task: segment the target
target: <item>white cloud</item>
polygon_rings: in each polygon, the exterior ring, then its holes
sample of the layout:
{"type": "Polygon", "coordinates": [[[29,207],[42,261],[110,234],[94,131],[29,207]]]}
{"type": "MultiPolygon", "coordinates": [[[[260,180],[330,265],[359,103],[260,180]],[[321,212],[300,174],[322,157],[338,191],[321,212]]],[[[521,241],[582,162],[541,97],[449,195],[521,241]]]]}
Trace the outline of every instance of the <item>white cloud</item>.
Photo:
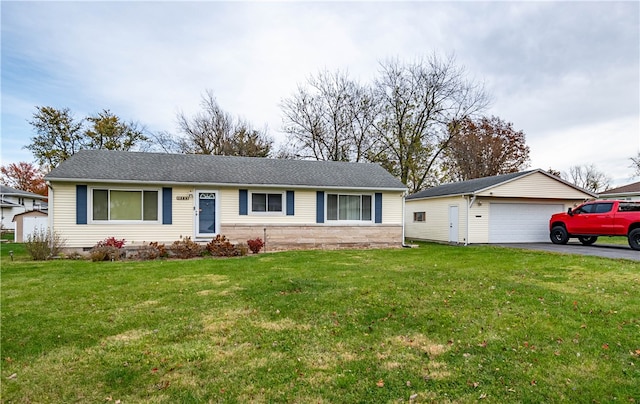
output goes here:
{"type": "Polygon", "coordinates": [[[267,124],[274,135],[281,127],[280,100],[291,95],[297,84],[321,69],[346,70],[365,83],[373,79],[380,61],[394,56],[410,61],[435,52],[445,55],[453,52],[472,77],[486,80],[495,102],[489,112],[513,123],[515,128],[525,130],[535,166],[565,170],[571,165],[592,162],[622,179],[621,169],[639,146],[637,137],[640,102],[639,56],[640,28],[640,4],[632,2],[602,3],[592,2],[393,2],[285,3],[233,2],[11,2],[2,4],[2,110],[3,162],[14,156],[15,136],[26,144],[32,132],[27,122],[37,104],[70,108],[79,117],[107,108],[126,119],[136,119],[153,130],[175,131],[175,117],[179,109],[190,115],[198,111],[201,94],[208,89],[213,90],[224,110],[243,117],[260,127],[267,124]],[[557,156],[547,146],[555,142],[568,146],[588,137],[595,146],[557,156]],[[597,145],[603,131],[626,143],[625,147],[597,145]],[[8,127],[13,131],[10,143],[5,139],[8,127]]]}

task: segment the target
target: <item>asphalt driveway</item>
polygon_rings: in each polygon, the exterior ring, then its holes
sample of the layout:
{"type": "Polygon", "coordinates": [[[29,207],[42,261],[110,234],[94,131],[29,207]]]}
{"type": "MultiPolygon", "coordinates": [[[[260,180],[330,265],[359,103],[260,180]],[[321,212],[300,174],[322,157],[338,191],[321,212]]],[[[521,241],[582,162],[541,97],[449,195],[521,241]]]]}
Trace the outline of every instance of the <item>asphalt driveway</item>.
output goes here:
{"type": "Polygon", "coordinates": [[[617,245],[596,244],[591,246],[584,246],[579,243],[569,243],[565,245],[558,245],[550,243],[513,243],[495,244],[503,247],[536,250],[547,251],[568,254],[588,255],[609,258],[627,259],[629,260],[640,261],[640,251],[632,250],[629,246],[617,245]]]}

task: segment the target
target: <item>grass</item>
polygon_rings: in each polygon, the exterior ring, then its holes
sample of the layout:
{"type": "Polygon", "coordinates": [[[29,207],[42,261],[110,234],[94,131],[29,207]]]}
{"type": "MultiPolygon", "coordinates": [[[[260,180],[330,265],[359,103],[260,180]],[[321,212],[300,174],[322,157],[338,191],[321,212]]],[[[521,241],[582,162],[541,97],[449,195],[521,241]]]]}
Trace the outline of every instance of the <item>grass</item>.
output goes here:
{"type": "Polygon", "coordinates": [[[464,247],[424,244],[415,249],[285,252],[231,259],[137,262],[93,262],[60,260],[52,262],[8,261],[2,245],[1,402],[140,402],[144,403],[251,402],[452,402],[638,402],[640,396],[640,266],[637,262],[480,246],[464,247]]]}
{"type": "Polygon", "coordinates": [[[603,237],[599,237],[595,244],[596,245],[620,245],[629,246],[628,239],[627,237],[621,236],[617,236],[613,237],[601,236],[603,237]]]}

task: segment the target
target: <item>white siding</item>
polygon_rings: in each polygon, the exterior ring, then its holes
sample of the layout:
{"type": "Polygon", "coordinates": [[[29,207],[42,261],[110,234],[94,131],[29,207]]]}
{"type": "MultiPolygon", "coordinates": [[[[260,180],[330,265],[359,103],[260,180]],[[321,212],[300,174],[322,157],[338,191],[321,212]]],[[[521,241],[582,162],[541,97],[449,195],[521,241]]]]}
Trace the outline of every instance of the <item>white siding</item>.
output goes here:
{"type": "MultiPolygon", "coordinates": [[[[308,224],[315,223],[316,215],[316,193],[312,190],[294,190],[294,216],[286,216],[286,210],[281,214],[272,215],[268,214],[251,214],[250,207],[251,202],[249,196],[249,210],[248,215],[239,215],[239,188],[224,188],[220,190],[220,199],[221,221],[222,225],[227,224],[281,224],[285,223],[292,224],[308,224]]],[[[247,189],[251,192],[284,193],[287,189],[275,189],[271,188],[267,189],[249,187],[243,189],[247,189]]],[[[285,207],[286,195],[283,195],[283,210],[285,207]]]]}
{"type": "Polygon", "coordinates": [[[464,243],[466,236],[466,199],[461,196],[411,201],[406,201],[405,216],[405,236],[407,239],[428,240],[447,242],[449,241],[449,206],[458,206],[458,243],[464,243]],[[425,212],[426,216],[425,222],[413,222],[413,212],[425,212]]]}
{"type": "MultiPolygon", "coordinates": [[[[164,225],[160,223],[146,224],[94,224],[89,219],[89,224],[76,224],[76,188],[75,184],[53,183],[54,197],[53,211],[49,213],[53,222],[53,228],[66,242],[66,246],[71,248],[90,247],[108,237],[114,237],[118,239],[125,239],[127,247],[155,241],[165,243],[170,243],[183,237],[191,237],[193,233],[193,200],[184,201],[176,200],[176,195],[189,195],[191,189],[182,187],[173,187],[172,203],[172,225],[164,225]]],[[[100,184],[100,187],[109,187],[123,189],[128,188],[120,184],[100,184]]],[[[94,184],[87,184],[89,190],[94,184]]],[[[139,189],[134,186],[129,188],[139,189]]]]}
{"type": "Polygon", "coordinates": [[[403,211],[403,193],[401,192],[399,193],[387,192],[383,193],[382,224],[395,224],[402,225],[403,219],[402,215],[403,211]]]}
{"type": "Polygon", "coordinates": [[[535,172],[531,174],[492,188],[480,194],[482,196],[524,198],[569,199],[583,200],[592,198],[590,195],[572,187],[559,180],[550,177],[540,172],[535,172]]]}

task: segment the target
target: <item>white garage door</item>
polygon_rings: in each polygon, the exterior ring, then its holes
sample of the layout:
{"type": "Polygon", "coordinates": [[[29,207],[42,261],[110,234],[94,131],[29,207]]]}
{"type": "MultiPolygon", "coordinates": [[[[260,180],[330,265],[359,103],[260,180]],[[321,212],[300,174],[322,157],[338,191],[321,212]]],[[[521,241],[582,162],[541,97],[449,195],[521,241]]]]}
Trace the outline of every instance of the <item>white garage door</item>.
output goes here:
{"type": "Polygon", "coordinates": [[[565,208],[560,204],[491,203],[489,211],[489,243],[548,242],[549,240],[548,220],[552,214],[562,212],[565,208]]]}

